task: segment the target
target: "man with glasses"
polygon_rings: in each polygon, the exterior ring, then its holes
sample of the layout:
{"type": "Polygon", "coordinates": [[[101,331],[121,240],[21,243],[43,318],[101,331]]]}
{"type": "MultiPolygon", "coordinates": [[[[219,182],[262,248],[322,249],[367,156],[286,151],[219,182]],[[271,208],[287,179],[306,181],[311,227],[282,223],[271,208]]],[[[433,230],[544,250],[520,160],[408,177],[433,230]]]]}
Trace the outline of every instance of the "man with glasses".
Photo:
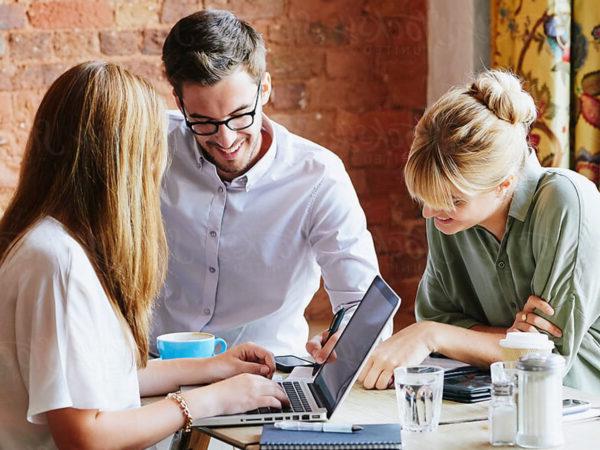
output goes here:
{"type": "Polygon", "coordinates": [[[169,140],[172,160],[165,174],[162,205],[170,249],[168,276],[154,315],[153,335],[184,330],[205,331],[221,336],[231,345],[246,341],[259,343],[277,354],[302,354],[307,350],[321,363],[336,340],[331,338],[323,349],[321,343],[328,333],[317,335],[307,344],[308,332],[304,311],[317,289],[322,275],[334,311],[350,308],[346,321],[378,271],[373,242],[355,191],[340,159],[331,152],[290,132],[264,115],[263,110],[271,91],[270,75],[266,70],[265,49],[262,37],[251,27],[227,11],[205,10],[181,19],[170,32],[163,47],[163,63],[180,111],[170,113],[169,140]]]}

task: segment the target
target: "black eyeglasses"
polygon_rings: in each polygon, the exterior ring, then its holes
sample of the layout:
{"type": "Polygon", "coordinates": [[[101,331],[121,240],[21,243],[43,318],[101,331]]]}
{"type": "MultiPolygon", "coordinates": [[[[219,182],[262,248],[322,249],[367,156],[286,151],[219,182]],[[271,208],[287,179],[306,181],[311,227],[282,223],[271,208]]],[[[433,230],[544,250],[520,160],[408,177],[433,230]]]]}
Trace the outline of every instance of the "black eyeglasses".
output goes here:
{"type": "Polygon", "coordinates": [[[186,124],[194,134],[202,136],[212,135],[217,133],[220,125],[224,125],[232,131],[239,131],[250,127],[254,122],[260,91],[261,84],[259,83],[257,91],[256,98],[253,110],[243,114],[231,116],[230,118],[222,121],[218,121],[208,120],[191,122],[188,120],[187,113],[184,106],[183,100],[181,96],[179,98],[186,124]]]}

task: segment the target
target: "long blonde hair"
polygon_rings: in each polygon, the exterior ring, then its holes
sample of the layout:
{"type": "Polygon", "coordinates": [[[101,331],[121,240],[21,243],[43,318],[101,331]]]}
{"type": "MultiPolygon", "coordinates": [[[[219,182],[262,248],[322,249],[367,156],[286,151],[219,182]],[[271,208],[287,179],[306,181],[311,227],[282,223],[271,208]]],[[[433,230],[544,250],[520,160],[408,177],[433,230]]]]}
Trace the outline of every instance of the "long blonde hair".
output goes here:
{"type": "Polygon", "coordinates": [[[36,114],[23,159],[17,190],[0,223],[0,256],[2,260],[27,229],[44,216],[52,216],[63,222],[85,249],[111,302],[130,327],[137,347],[137,366],[146,365],[152,304],[164,280],[167,256],[165,235],[160,212],[159,190],[166,159],[166,120],[163,101],[148,82],[113,64],[102,62],[88,62],[73,67],[58,78],[46,93],[36,114]]]}
{"type": "Polygon", "coordinates": [[[531,96],[523,90],[520,81],[512,74],[498,70],[488,70],[478,75],[472,83],[465,87],[451,89],[427,110],[416,126],[415,135],[404,172],[406,185],[411,196],[438,210],[450,210],[454,208],[453,189],[469,196],[491,191],[510,175],[517,175],[524,163],[528,153],[527,133],[536,116],[535,105],[531,96]]]}

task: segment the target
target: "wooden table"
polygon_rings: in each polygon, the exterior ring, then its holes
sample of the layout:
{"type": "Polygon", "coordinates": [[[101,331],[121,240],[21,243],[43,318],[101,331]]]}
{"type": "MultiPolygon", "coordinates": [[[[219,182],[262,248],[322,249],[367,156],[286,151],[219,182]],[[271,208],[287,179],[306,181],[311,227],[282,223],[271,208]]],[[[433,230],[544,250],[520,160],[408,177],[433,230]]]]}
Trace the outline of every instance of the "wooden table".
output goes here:
{"type": "MultiPolygon", "coordinates": [[[[439,429],[430,433],[416,433],[402,432],[402,438],[405,449],[429,450],[434,449],[486,449],[497,448],[490,445],[488,439],[489,430],[487,420],[473,421],[477,419],[483,419],[487,417],[489,402],[466,404],[444,401],[439,429]]],[[[398,414],[394,390],[378,391],[368,391],[356,384],[342,405],[332,418],[331,422],[366,423],[382,423],[397,422],[398,414]]],[[[189,444],[181,447],[196,450],[207,450],[210,438],[215,438],[240,449],[251,450],[258,450],[262,427],[258,426],[246,427],[211,428],[199,427],[194,428],[189,444]]],[[[564,423],[565,444],[558,448],[578,450],[600,448],[600,417],[564,423]]],[[[564,398],[575,398],[590,401],[594,407],[600,407],[600,396],[594,396],[569,388],[564,388],[564,398]]]]}

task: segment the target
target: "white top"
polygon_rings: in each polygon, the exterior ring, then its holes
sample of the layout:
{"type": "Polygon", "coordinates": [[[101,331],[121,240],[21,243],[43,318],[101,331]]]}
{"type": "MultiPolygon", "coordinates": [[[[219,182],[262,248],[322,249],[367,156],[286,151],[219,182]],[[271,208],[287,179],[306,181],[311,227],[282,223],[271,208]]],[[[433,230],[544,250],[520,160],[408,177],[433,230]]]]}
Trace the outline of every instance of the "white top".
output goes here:
{"type": "Polygon", "coordinates": [[[360,300],[379,270],[372,238],[366,227],[366,219],[343,163],[334,153],[294,134],[263,116],[263,128],[272,138],[272,144],[262,158],[245,174],[227,183],[221,180],[214,165],[202,157],[193,135],[187,128],[181,114],[176,111],[169,113],[169,142],[172,160],[166,172],[162,194],[162,208],[170,250],[168,277],[154,314],[153,336],[176,331],[206,331],[224,338],[229,345],[251,340],[278,354],[304,354],[309,331],[303,312],[319,286],[321,274],[334,310],[360,300]]]}
{"type": "Polygon", "coordinates": [[[23,449],[55,448],[46,421],[45,412],[66,407],[82,409],[118,410],[140,406],[139,391],[132,336],[124,322],[118,319],[83,248],[71,236],[61,223],[49,217],[36,223],[17,244],[0,267],[0,290],[2,294],[0,307],[0,448],[23,449]]]}

